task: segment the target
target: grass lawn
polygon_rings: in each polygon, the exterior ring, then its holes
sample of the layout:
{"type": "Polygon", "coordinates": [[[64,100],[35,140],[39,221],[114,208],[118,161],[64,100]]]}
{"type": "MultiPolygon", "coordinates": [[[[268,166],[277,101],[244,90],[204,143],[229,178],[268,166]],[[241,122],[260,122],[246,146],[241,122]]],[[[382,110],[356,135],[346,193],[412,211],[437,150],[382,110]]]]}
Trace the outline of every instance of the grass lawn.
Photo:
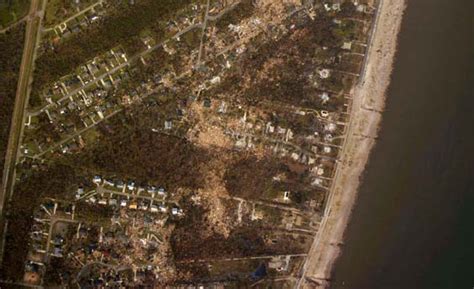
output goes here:
{"type": "Polygon", "coordinates": [[[29,6],[30,0],[0,0],[0,28],[3,28],[11,24],[20,19],[27,14],[29,6]]]}

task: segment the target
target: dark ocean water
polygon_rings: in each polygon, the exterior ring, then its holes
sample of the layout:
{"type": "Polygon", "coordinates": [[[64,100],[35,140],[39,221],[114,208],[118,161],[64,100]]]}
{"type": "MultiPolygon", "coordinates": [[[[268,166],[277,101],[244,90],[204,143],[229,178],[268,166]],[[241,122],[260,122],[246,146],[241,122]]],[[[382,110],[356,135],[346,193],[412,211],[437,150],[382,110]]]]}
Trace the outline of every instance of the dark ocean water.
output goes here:
{"type": "Polygon", "coordinates": [[[343,252],[334,269],[332,279],[332,288],[369,289],[435,288],[446,289],[474,288],[474,44],[474,0],[408,0],[408,7],[403,21],[396,62],[379,140],[372,153],[354,212],[346,232],[343,252]]]}

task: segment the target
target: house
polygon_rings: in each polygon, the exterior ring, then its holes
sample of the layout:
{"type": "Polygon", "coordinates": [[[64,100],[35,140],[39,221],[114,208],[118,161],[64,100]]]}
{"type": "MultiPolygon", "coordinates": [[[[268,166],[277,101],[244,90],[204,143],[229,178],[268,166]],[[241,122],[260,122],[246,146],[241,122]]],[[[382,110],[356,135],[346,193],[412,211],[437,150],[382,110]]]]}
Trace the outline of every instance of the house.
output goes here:
{"type": "Polygon", "coordinates": [[[331,142],[333,141],[333,137],[332,134],[325,134],[324,139],[326,141],[331,142]]]}
{"type": "Polygon", "coordinates": [[[155,205],[151,205],[150,207],[150,211],[156,213],[154,212],[158,212],[158,207],[155,205]]]}
{"type": "Polygon", "coordinates": [[[160,205],[159,208],[160,212],[164,212],[163,213],[167,212],[167,207],[164,205],[160,205]]]}
{"type": "Polygon", "coordinates": [[[172,121],[165,121],[164,126],[165,130],[170,130],[172,127],[172,121]]]}
{"type": "Polygon", "coordinates": [[[69,152],[69,147],[70,146],[66,145],[61,149],[63,150],[61,150],[63,154],[67,154],[65,153],[69,152]]]}
{"type": "Polygon", "coordinates": [[[269,261],[268,266],[269,269],[273,269],[279,271],[284,271],[286,263],[285,261],[278,258],[271,258],[273,259],[269,261]]]}
{"type": "Polygon", "coordinates": [[[55,246],[59,246],[63,245],[64,241],[64,237],[63,239],[62,237],[58,235],[59,236],[57,236],[53,239],[53,243],[55,246]]]}
{"type": "Polygon", "coordinates": [[[27,261],[25,267],[25,271],[30,272],[39,272],[40,268],[40,266],[41,266],[45,265],[42,263],[31,261],[27,261]]]}
{"type": "Polygon", "coordinates": [[[146,201],[142,201],[140,204],[139,209],[142,210],[147,210],[148,208],[148,203],[146,201]]]}
{"type": "Polygon", "coordinates": [[[117,200],[115,199],[109,199],[109,205],[112,206],[117,206],[117,200]]]}
{"type": "Polygon", "coordinates": [[[327,92],[323,92],[320,96],[320,98],[323,104],[327,102],[328,100],[329,102],[330,97],[329,99],[329,94],[327,92]]]}
{"type": "Polygon", "coordinates": [[[57,257],[62,257],[63,255],[62,256],[63,251],[61,247],[54,247],[53,250],[52,256],[53,255],[57,257]]]}
{"type": "Polygon", "coordinates": [[[336,128],[336,124],[332,123],[328,123],[330,124],[325,125],[325,130],[328,131],[332,132],[336,130],[337,126],[336,128]]]}
{"type": "Polygon", "coordinates": [[[290,191],[285,191],[283,195],[283,200],[285,201],[289,201],[290,199],[289,195],[290,197],[290,191]]]}
{"type": "Polygon", "coordinates": [[[115,185],[118,189],[123,189],[124,187],[124,182],[122,181],[117,181],[115,185]]]}
{"type": "Polygon", "coordinates": [[[277,128],[277,133],[280,134],[285,134],[286,133],[286,129],[279,126],[277,128]]]}
{"type": "Polygon", "coordinates": [[[102,205],[106,205],[107,204],[107,200],[102,198],[100,200],[99,198],[98,204],[102,205]]]}
{"type": "Polygon", "coordinates": [[[344,42],[342,46],[342,49],[347,50],[351,50],[352,46],[352,42],[344,42]]]}
{"type": "Polygon", "coordinates": [[[134,181],[130,181],[129,183],[128,181],[127,188],[132,191],[133,190],[135,189],[135,183],[134,181]]]}
{"type": "Polygon", "coordinates": [[[356,9],[357,11],[363,13],[361,12],[366,12],[366,6],[362,4],[359,5],[358,4],[356,9]]]}
{"type": "Polygon", "coordinates": [[[120,203],[121,208],[122,207],[126,207],[127,205],[127,201],[124,199],[122,199],[120,203]]]}
{"type": "Polygon", "coordinates": [[[316,178],[312,183],[312,185],[317,186],[322,186],[323,182],[323,180],[319,178],[316,178]]]}
{"type": "Polygon", "coordinates": [[[88,233],[88,229],[84,227],[80,227],[79,232],[78,230],[78,234],[80,238],[84,238],[87,237],[88,233]]]}
{"type": "Polygon", "coordinates": [[[291,158],[295,160],[295,161],[299,160],[300,157],[298,153],[293,152],[291,155],[291,158]]]}
{"type": "Polygon", "coordinates": [[[326,145],[323,149],[324,153],[328,154],[331,153],[332,150],[331,147],[327,146],[326,145]]]}
{"type": "Polygon", "coordinates": [[[132,201],[129,206],[129,210],[130,209],[136,210],[137,208],[137,202],[136,201],[132,201]]]}
{"type": "Polygon", "coordinates": [[[92,181],[94,184],[98,184],[98,185],[102,182],[102,178],[99,176],[95,176],[92,180],[92,181]]]}
{"type": "Polygon", "coordinates": [[[211,79],[211,84],[216,84],[220,83],[221,80],[222,79],[218,76],[215,77],[211,79]]]}
{"type": "Polygon", "coordinates": [[[75,206],[72,204],[71,204],[67,206],[64,211],[65,211],[65,213],[69,215],[73,213],[75,206]]]}
{"type": "Polygon", "coordinates": [[[204,107],[209,108],[211,107],[211,100],[209,98],[205,98],[207,99],[204,99],[203,103],[204,107]]]}
{"type": "Polygon", "coordinates": [[[329,77],[330,75],[330,71],[327,69],[320,69],[318,72],[318,73],[320,77],[320,78],[325,79],[329,77]]]}
{"type": "Polygon", "coordinates": [[[317,168],[316,173],[317,175],[322,176],[323,175],[325,171],[324,170],[322,167],[318,167],[320,168],[317,168]]]}
{"type": "Polygon", "coordinates": [[[173,207],[171,213],[176,216],[176,215],[180,215],[182,214],[182,210],[181,209],[177,207],[173,207]]]}
{"type": "Polygon", "coordinates": [[[161,187],[158,189],[158,194],[161,196],[165,196],[166,194],[165,189],[161,187]]]}
{"type": "Polygon", "coordinates": [[[104,185],[113,186],[114,186],[114,182],[110,179],[104,179],[104,185]]]}
{"type": "Polygon", "coordinates": [[[226,103],[223,101],[222,101],[218,109],[218,112],[221,113],[226,113],[227,108],[226,107],[226,103]]]}
{"type": "Polygon", "coordinates": [[[268,122],[266,125],[266,132],[269,133],[273,133],[275,131],[275,127],[270,123],[272,122],[268,122]]]}

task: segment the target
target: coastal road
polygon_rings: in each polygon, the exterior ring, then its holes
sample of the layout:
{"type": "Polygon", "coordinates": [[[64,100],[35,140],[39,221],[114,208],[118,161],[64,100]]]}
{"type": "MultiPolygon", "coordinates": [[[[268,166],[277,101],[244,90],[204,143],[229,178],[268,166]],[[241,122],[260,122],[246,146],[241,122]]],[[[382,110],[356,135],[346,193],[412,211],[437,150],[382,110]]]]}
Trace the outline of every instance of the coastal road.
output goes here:
{"type": "MultiPolygon", "coordinates": [[[[322,268],[323,261],[317,259],[322,258],[320,252],[324,250],[329,251],[335,250],[332,244],[334,234],[336,230],[344,229],[344,225],[340,226],[332,219],[337,218],[337,214],[331,211],[338,211],[345,210],[345,215],[350,214],[350,208],[346,207],[333,208],[334,203],[341,202],[341,196],[335,197],[336,191],[336,187],[341,180],[342,169],[348,170],[340,166],[347,166],[347,161],[351,161],[354,157],[350,155],[353,147],[358,145],[354,138],[361,128],[356,127],[356,121],[360,121],[365,97],[363,86],[365,84],[367,68],[369,61],[370,52],[380,18],[381,8],[384,3],[384,0],[379,0],[377,6],[376,17],[370,31],[368,44],[369,50],[365,56],[358,83],[356,84],[359,88],[359,92],[353,94],[351,110],[347,127],[346,128],[346,136],[342,145],[343,149],[340,153],[341,162],[336,169],[336,173],[330,188],[326,207],[323,216],[320,227],[315,237],[302,269],[300,279],[295,287],[296,289],[305,288],[314,288],[314,282],[318,283],[320,288],[326,288],[329,284],[330,280],[327,275],[323,276],[322,273],[329,274],[328,268],[322,268]]],[[[325,260],[327,266],[331,261],[325,260]]],[[[335,257],[332,253],[327,255],[335,257]]]]}
{"type": "Polygon", "coordinates": [[[27,20],[23,52],[18,81],[15,103],[10,130],[8,144],[5,157],[5,162],[3,170],[2,183],[0,189],[0,218],[1,216],[0,229],[2,232],[2,237],[0,245],[0,264],[3,258],[4,237],[7,225],[3,218],[5,213],[4,209],[6,204],[11,197],[15,180],[15,168],[18,157],[20,143],[23,127],[26,106],[28,102],[29,86],[31,82],[35,52],[39,37],[39,31],[45,5],[47,0],[32,0],[29,13],[27,20]]]}

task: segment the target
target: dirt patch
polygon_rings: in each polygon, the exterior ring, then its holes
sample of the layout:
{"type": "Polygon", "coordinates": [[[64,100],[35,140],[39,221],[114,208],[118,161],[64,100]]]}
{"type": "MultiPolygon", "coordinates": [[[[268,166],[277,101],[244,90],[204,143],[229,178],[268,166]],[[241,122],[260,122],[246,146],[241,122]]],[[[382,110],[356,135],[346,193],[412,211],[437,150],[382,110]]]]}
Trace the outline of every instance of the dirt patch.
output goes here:
{"type": "Polygon", "coordinates": [[[221,198],[229,195],[224,182],[224,174],[228,159],[223,151],[214,151],[213,154],[215,158],[201,168],[205,183],[204,187],[198,190],[199,203],[206,208],[208,208],[206,216],[214,231],[222,235],[227,238],[231,229],[232,220],[228,219],[231,217],[226,215],[226,211],[221,198]]]}
{"type": "Polygon", "coordinates": [[[217,124],[222,123],[222,121],[219,116],[206,110],[201,103],[194,102],[190,105],[189,114],[190,122],[194,124],[193,128],[188,131],[187,138],[198,146],[208,149],[218,148],[221,149],[228,149],[232,148],[233,143],[230,137],[224,133],[224,129],[217,124]]]}

